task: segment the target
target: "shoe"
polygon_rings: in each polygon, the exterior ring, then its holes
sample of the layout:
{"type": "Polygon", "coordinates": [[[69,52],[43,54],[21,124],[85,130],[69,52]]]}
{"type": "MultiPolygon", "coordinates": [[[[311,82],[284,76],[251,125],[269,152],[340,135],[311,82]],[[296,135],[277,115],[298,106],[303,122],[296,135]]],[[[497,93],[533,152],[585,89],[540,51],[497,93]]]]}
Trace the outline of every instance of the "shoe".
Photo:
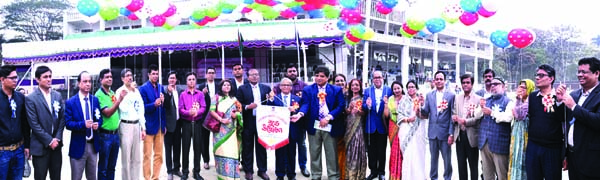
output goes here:
{"type": "Polygon", "coordinates": [[[385,180],[385,175],[379,175],[379,180],[385,180]]]}
{"type": "Polygon", "coordinates": [[[210,168],[209,163],[204,163],[204,169],[209,170],[210,168]]]}
{"type": "Polygon", "coordinates": [[[188,178],[188,174],[184,174],[181,176],[181,180],[187,180],[188,178]]]}
{"type": "Polygon", "coordinates": [[[284,177],[278,176],[276,180],[284,180],[284,177]]]}
{"type": "Polygon", "coordinates": [[[258,176],[264,180],[270,180],[270,179],[266,173],[264,172],[260,172],[259,171],[258,176]]]}
{"type": "Polygon", "coordinates": [[[301,174],[305,177],[310,177],[310,172],[305,168],[303,169],[301,169],[301,174]]]}
{"type": "Polygon", "coordinates": [[[204,178],[203,177],[198,174],[200,173],[193,173],[193,176],[195,180],[204,180],[204,178]]]}
{"type": "Polygon", "coordinates": [[[370,174],[367,178],[366,176],[366,180],[371,180],[375,179],[378,175],[374,173],[370,174]]]}
{"type": "Polygon", "coordinates": [[[168,178],[166,179],[170,180],[173,180],[173,174],[168,174],[168,178]]]}
{"type": "Polygon", "coordinates": [[[248,180],[253,180],[253,173],[246,173],[245,175],[245,179],[248,180]]]}
{"type": "Polygon", "coordinates": [[[179,177],[182,177],[183,175],[181,171],[177,171],[171,174],[177,176],[179,177]]]}

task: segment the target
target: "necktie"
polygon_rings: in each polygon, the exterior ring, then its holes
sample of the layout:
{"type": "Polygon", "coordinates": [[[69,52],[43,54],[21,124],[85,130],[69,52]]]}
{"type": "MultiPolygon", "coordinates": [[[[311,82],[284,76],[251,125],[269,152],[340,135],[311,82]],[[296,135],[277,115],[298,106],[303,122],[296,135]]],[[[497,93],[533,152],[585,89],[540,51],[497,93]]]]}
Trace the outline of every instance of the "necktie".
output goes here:
{"type": "Polygon", "coordinates": [[[287,97],[289,96],[285,95],[283,98],[283,101],[285,102],[283,102],[286,108],[287,106],[288,108],[289,104],[287,100],[287,97]]]}
{"type": "MultiPolygon", "coordinates": [[[[326,105],[326,100],[322,101],[322,103],[319,99],[319,117],[320,119],[325,117],[329,112],[329,111],[326,105]]],[[[323,87],[324,88],[319,88],[319,92],[325,92],[325,88],[323,87]]]]}
{"type": "MultiPolygon", "coordinates": [[[[89,120],[91,117],[89,106],[89,104],[88,97],[84,97],[85,105],[85,110],[84,114],[85,116],[85,120],[89,120]]],[[[86,137],[91,139],[93,137],[92,134],[92,130],[90,127],[89,130],[86,130],[86,137]]]]}

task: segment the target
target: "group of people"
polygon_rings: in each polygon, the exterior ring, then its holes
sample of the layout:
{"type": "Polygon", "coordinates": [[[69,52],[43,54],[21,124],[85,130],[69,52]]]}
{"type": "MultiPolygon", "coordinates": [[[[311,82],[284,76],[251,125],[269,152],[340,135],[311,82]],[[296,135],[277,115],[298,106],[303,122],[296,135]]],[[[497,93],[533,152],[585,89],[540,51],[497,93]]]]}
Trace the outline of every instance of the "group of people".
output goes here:
{"type": "Polygon", "coordinates": [[[569,179],[599,179],[600,175],[593,163],[600,160],[600,99],[597,87],[600,76],[600,61],[595,58],[583,58],[578,63],[577,77],[582,88],[569,93],[562,83],[553,89],[556,72],[552,66],[539,65],[534,80],[527,79],[519,80],[515,99],[507,96],[505,82],[491,69],[485,69],[483,76],[485,87],[478,91],[473,90],[474,77],[468,73],[459,77],[463,92],[456,94],[446,87],[446,74],[440,70],[434,74],[434,90],[420,95],[416,80],[410,80],[405,84],[395,80],[390,87],[384,85],[382,71],[372,72],[372,86],[363,90],[363,83],[356,78],[347,82],[344,75],[336,74],[332,84],[328,83],[330,75],[329,68],[319,67],[314,70],[314,82],[311,86],[298,79],[297,67],[291,65],[286,68],[286,75],[273,89],[260,83],[260,72],[256,69],[250,69],[246,72],[240,64],[233,65],[233,78],[215,82],[215,68],[206,68],[206,82],[198,86],[195,72],[185,73],[186,89],[177,88],[177,72],[168,72],[168,85],[164,86],[158,83],[159,70],[156,65],[149,65],[148,81],[138,88],[132,78],[132,71],[126,67],[120,73],[123,86],[112,92],[113,73],[109,68],[99,72],[100,89],[93,95],[91,91],[92,78],[88,72],[81,72],[77,78],[78,93],[66,100],[51,88],[52,70],[45,66],[38,67],[34,73],[38,86],[27,97],[15,90],[18,78],[15,66],[7,65],[0,67],[0,80],[2,84],[0,103],[0,179],[22,179],[25,159],[33,158],[34,179],[46,179],[48,172],[53,180],[60,179],[64,127],[72,132],[69,151],[72,179],[82,179],[84,172],[87,179],[115,179],[115,167],[120,148],[122,179],[139,179],[141,163],[144,179],[158,179],[165,154],[168,179],[178,176],[187,180],[189,172],[190,146],[194,149],[192,174],[194,179],[204,179],[200,174],[201,169],[210,169],[209,140],[211,132],[216,173],[219,179],[242,179],[241,170],[245,179],[254,179],[254,161],[258,168],[258,177],[267,180],[267,151],[259,142],[256,127],[256,108],[261,105],[283,106],[290,110],[289,143],[275,151],[275,173],[278,179],[296,179],[296,164],[300,166],[301,174],[312,179],[321,179],[323,172],[321,157],[325,156],[327,180],[386,179],[386,170],[390,180],[411,179],[438,179],[438,160],[441,152],[444,166],[443,179],[452,178],[451,146],[455,144],[460,179],[479,179],[478,162],[482,163],[483,179],[561,179],[562,170],[569,169],[569,179]],[[202,124],[208,119],[219,121],[218,131],[208,131],[202,124]],[[425,162],[428,145],[431,161],[425,162]],[[310,158],[310,171],[306,168],[308,154],[310,158]],[[425,172],[427,163],[431,172],[425,172]],[[371,173],[367,177],[367,166],[371,173]]]}

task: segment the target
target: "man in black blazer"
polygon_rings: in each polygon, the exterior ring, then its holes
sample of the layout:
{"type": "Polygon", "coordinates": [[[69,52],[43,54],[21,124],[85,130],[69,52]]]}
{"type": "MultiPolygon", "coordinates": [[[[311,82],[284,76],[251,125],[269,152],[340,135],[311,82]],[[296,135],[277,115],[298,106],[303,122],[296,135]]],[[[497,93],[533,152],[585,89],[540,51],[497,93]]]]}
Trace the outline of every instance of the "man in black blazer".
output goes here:
{"type": "Polygon", "coordinates": [[[266,97],[269,92],[271,92],[271,88],[265,85],[259,83],[259,73],[257,69],[250,69],[247,74],[248,76],[249,84],[245,84],[239,87],[236,97],[238,101],[242,104],[243,109],[243,118],[244,122],[242,143],[242,162],[244,170],[246,174],[246,179],[252,180],[254,171],[252,162],[254,162],[253,149],[256,151],[256,158],[258,169],[258,176],[265,180],[269,179],[268,175],[265,173],[267,169],[267,164],[266,149],[258,143],[256,127],[256,108],[259,104],[266,105],[266,97]]]}
{"type": "Polygon", "coordinates": [[[176,87],[177,79],[177,75],[175,71],[171,71],[168,75],[168,86],[165,86],[163,90],[163,94],[165,94],[165,104],[164,104],[166,115],[166,123],[167,131],[164,138],[164,142],[166,157],[166,164],[168,176],[168,180],[172,180],[174,175],[181,177],[182,175],[181,171],[178,170],[181,166],[180,160],[181,144],[181,122],[177,120],[179,120],[179,113],[178,108],[179,100],[179,96],[183,90],[176,87]]]}
{"type": "MultiPolygon", "coordinates": [[[[199,86],[199,90],[200,88],[204,94],[205,99],[206,107],[210,107],[211,101],[215,96],[218,92],[217,84],[220,83],[215,81],[215,75],[216,71],[214,67],[207,67],[205,76],[207,81],[199,86]]],[[[201,141],[203,145],[202,148],[202,158],[204,163],[204,167],[206,170],[210,169],[209,163],[210,159],[209,150],[210,136],[210,132],[207,128],[202,128],[202,133],[201,141]]],[[[209,112],[210,111],[205,111],[201,116],[201,120],[204,121],[209,112]]]]}
{"type": "Polygon", "coordinates": [[[582,88],[571,92],[570,95],[566,93],[566,85],[561,85],[557,90],[557,99],[565,104],[568,110],[567,125],[565,138],[567,141],[567,163],[569,171],[569,179],[575,180],[580,179],[600,179],[600,171],[598,171],[597,164],[600,160],[600,89],[597,88],[600,75],[600,61],[596,58],[583,58],[578,63],[578,71],[577,76],[582,88]]]}
{"type": "Polygon", "coordinates": [[[234,64],[233,68],[233,72],[234,78],[231,79],[231,86],[230,96],[235,96],[237,95],[237,91],[239,87],[245,84],[247,84],[250,82],[246,79],[243,79],[244,70],[242,65],[240,64],[234,64]]]}

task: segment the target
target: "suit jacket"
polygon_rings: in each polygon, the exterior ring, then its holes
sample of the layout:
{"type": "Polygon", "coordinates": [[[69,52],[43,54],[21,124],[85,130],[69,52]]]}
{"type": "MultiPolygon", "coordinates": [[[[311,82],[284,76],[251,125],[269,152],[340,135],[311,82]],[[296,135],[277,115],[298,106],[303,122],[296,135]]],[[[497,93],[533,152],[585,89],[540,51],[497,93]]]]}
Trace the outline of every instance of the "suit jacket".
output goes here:
{"type": "MultiPolygon", "coordinates": [[[[143,85],[139,87],[140,94],[142,97],[144,104],[145,115],[146,124],[145,122],[146,130],[146,134],[151,135],[156,135],[160,129],[164,134],[166,131],[166,113],[163,105],[157,107],[153,106],[156,99],[160,98],[160,94],[156,93],[152,84],[148,81],[143,85]]],[[[161,93],[163,89],[163,86],[157,83],[158,93],[161,93]]]]}
{"type": "MultiPolygon", "coordinates": [[[[175,98],[180,98],[178,97],[173,97],[173,94],[168,93],[168,88],[166,85],[163,90],[164,97],[164,107],[166,116],[166,124],[167,132],[174,132],[176,127],[177,117],[176,112],[177,114],[178,109],[175,102],[175,98]]],[[[177,95],[179,96],[183,93],[183,89],[176,87],[177,95]]]]}
{"type": "MultiPolygon", "coordinates": [[[[477,95],[472,92],[468,101],[465,101],[465,96],[464,92],[455,96],[454,105],[452,111],[452,115],[456,115],[462,118],[466,118],[465,126],[468,140],[471,147],[474,148],[478,147],[478,143],[479,129],[481,118],[483,117],[483,113],[480,106],[479,107],[481,96],[477,95]],[[467,118],[467,112],[466,107],[469,103],[475,105],[476,107],[474,110],[474,116],[467,118]]],[[[455,142],[459,138],[459,134],[461,129],[461,125],[456,124],[454,128],[454,134],[455,142]]]]}
{"type": "MultiPolygon", "coordinates": [[[[241,86],[238,90],[236,97],[238,101],[242,104],[243,112],[242,116],[244,120],[244,129],[246,129],[246,127],[250,128],[252,130],[256,131],[256,118],[253,114],[253,109],[246,109],[246,106],[254,102],[254,98],[251,84],[248,83],[241,86]]],[[[258,83],[258,85],[260,92],[260,101],[262,105],[266,105],[266,96],[270,91],[271,93],[271,88],[268,86],[258,83]]]]}
{"type": "MultiPolygon", "coordinates": [[[[576,105],[572,112],[569,108],[567,120],[570,121],[575,117],[573,135],[574,147],[569,147],[569,151],[573,151],[568,158],[572,163],[568,164],[570,171],[576,171],[591,178],[600,178],[600,171],[598,171],[597,164],[600,160],[600,86],[598,86],[590,93],[582,105],[576,105]]],[[[570,93],[576,103],[578,102],[582,94],[582,90],[580,89],[570,93]]],[[[567,129],[567,133],[570,128],[570,124],[567,129]]]]}
{"type": "MultiPolygon", "coordinates": [[[[204,121],[206,117],[210,111],[209,111],[211,104],[210,90],[208,87],[207,82],[200,84],[199,89],[201,91],[205,88],[207,88],[207,93],[204,93],[205,103],[206,107],[206,111],[201,115],[202,119],[202,121],[204,121]]],[[[215,96],[217,96],[219,91],[218,86],[219,82],[215,80],[214,82],[215,86],[215,96]]],[[[235,97],[235,95],[231,95],[234,97],[235,97]]]]}
{"type": "MultiPolygon", "coordinates": [[[[332,125],[332,128],[330,134],[332,137],[336,137],[343,136],[345,132],[345,119],[340,115],[343,113],[345,106],[345,101],[343,93],[341,88],[333,85],[327,84],[326,87],[326,103],[329,110],[329,114],[333,116],[334,119],[328,122],[332,125]]],[[[315,121],[319,120],[319,100],[317,96],[319,91],[316,83],[305,87],[302,92],[301,104],[300,111],[304,114],[304,118],[301,119],[306,129],[309,134],[314,135],[316,131],[314,127],[315,121]]]]}
{"type": "Polygon", "coordinates": [[[387,104],[385,104],[383,99],[386,95],[388,98],[392,96],[392,90],[388,87],[382,85],[383,92],[382,93],[382,97],[379,102],[380,104],[379,109],[376,108],[376,101],[375,89],[373,86],[369,88],[364,91],[363,103],[362,108],[368,110],[367,113],[366,119],[365,132],[369,134],[375,133],[376,131],[382,134],[387,134],[388,125],[388,121],[383,116],[384,109],[387,104]],[[372,105],[371,109],[369,109],[366,103],[367,99],[371,99],[372,105]]]}
{"type": "MultiPolygon", "coordinates": [[[[76,159],[80,159],[83,155],[85,151],[86,137],[86,131],[90,130],[86,128],[84,115],[82,111],[82,106],[78,93],[67,100],[65,104],[65,118],[66,128],[72,131],[70,144],[69,151],[68,155],[72,158],[76,159]]],[[[91,117],[94,122],[98,122],[98,127],[102,127],[102,118],[100,112],[100,107],[98,98],[94,96],[90,93],[89,95],[91,103],[90,104],[92,111],[91,117]]],[[[94,152],[100,149],[99,143],[100,143],[96,135],[99,135],[98,131],[93,131],[94,152]]]]}
{"type": "MultiPolygon", "coordinates": [[[[235,79],[236,78],[231,78],[230,81],[231,81],[231,85],[230,96],[233,97],[237,97],[237,93],[238,89],[237,87],[237,83],[235,79]]],[[[249,81],[246,79],[244,79],[243,81],[244,83],[242,84],[246,85],[244,84],[249,84],[249,81]]],[[[241,86],[240,87],[241,89],[241,86]]]]}
{"type": "MultiPolygon", "coordinates": [[[[49,107],[42,91],[38,87],[32,93],[27,96],[25,104],[27,113],[27,119],[30,125],[32,132],[30,146],[30,154],[37,156],[42,156],[46,154],[50,144],[54,137],[62,141],[62,137],[65,125],[64,112],[65,106],[60,93],[53,90],[51,92],[51,101],[52,107],[49,107]]],[[[60,147],[63,144],[59,144],[60,147]]]]}
{"type": "Polygon", "coordinates": [[[448,102],[448,107],[440,112],[438,112],[436,94],[437,90],[433,90],[426,95],[426,101],[423,106],[421,110],[422,115],[428,116],[429,120],[429,125],[428,138],[430,139],[447,140],[449,135],[454,133],[454,124],[451,118],[452,111],[454,104],[454,93],[445,89],[444,89],[442,98],[448,102]]]}
{"type": "MultiPolygon", "coordinates": [[[[302,132],[299,127],[300,125],[301,127],[301,123],[302,122],[299,121],[295,122],[290,122],[289,131],[289,138],[294,141],[299,140],[301,140],[302,136],[302,132]]],[[[280,93],[281,94],[277,94],[273,101],[267,101],[267,105],[278,106],[285,107],[283,100],[282,94],[280,93]]],[[[298,104],[299,107],[300,103],[300,98],[297,96],[290,93],[290,106],[293,106],[294,102],[298,104]]],[[[290,112],[290,115],[293,115],[297,113],[298,109],[294,110],[296,111],[290,112]]]]}

